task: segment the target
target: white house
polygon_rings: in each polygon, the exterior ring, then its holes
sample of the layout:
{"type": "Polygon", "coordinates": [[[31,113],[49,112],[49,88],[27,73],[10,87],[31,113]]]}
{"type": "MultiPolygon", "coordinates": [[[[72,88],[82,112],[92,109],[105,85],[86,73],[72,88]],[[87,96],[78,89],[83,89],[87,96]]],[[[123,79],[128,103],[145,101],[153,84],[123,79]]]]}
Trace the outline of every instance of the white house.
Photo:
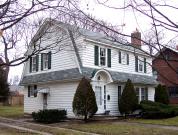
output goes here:
{"type": "MultiPolygon", "coordinates": [[[[51,29],[56,30],[52,33],[48,33],[48,36],[52,35],[50,39],[40,41],[40,46],[47,46],[47,44],[61,36],[61,33],[67,37],[65,41],[64,40],[58,43],[58,45],[51,49],[42,51],[42,53],[32,57],[29,61],[25,63],[23,74],[20,84],[24,86],[24,112],[29,113],[43,109],[67,109],[67,116],[73,116],[72,105],[73,97],[80,80],[84,76],[90,79],[96,97],[98,108],[97,114],[103,114],[107,111],[110,111],[109,115],[119,115],[118,102],[127,79],[131,79],[134,84],[139,101],[147,99],[153,101],[155,90],[154,88],[157,83],[155,79],[152,75],[152,69],[148,63],[152,64],[152,58],[146,54],[139,50],[141,43],[140,39],[142,35],[136,30],[132,35],[132,39],[131,43],[126,42],[122,44],[113,41],[102,34],[89,31],[59,22],[53,20],[50,24],[51,29]],[[63,49],[57,48],[62,45],[63,49]],[[138,44],[137,48],[132,46],[138,44]]],[[[35,36],[37,37],[40,32],[45,28],[49,21],[46,21],[39,30],[35,36]]],[[[32,44],[27,53],[34,47],[32,39],[32,44]]]]}

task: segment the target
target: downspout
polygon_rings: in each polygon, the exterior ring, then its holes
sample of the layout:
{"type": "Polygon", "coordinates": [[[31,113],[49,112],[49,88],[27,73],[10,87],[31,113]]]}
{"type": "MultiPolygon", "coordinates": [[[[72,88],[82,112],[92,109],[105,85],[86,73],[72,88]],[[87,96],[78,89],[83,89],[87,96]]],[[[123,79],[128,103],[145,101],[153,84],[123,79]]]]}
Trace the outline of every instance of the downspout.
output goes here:
{"type": "Polygon", "coordinates": [[[72,31],[68,29],[69,35],[72,42],[73,48],[74,46],[75,55],[77,59],[78,68],[80,73],[82,74],[83,73],[82,70],[82,64],[78,50],[77,45],[76,47],[76,43],[73,36],[72,31]]]}

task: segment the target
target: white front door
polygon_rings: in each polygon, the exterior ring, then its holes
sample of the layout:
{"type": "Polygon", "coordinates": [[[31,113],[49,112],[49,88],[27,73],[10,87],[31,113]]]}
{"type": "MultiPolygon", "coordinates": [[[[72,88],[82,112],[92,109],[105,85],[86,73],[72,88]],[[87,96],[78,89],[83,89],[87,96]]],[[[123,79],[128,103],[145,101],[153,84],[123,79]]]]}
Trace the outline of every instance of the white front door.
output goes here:
{"type": "Polygon", "coordinates": [[[102,86],[95,86],[95,92],[96,100],[98,108],[97,114],[105,113],[104,112],[104,98],[103,100],[104,91],[102,86]]]}

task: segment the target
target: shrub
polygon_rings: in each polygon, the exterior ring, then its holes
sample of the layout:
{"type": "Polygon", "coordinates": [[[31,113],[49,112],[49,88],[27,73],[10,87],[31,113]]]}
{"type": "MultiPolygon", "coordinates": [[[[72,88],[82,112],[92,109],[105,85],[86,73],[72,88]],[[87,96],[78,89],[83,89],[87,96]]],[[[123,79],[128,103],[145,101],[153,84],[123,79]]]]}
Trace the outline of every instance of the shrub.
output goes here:
{"type": "Polygon", "coordinates": [[[129,80],[127,81],[124,89],[123,90],[120,101],[119,102],[119,109],[120,113],[125,115],[126,118],[126,115],[133,113],[133,111],[135,111],[138,106],[138,99],[137,99],[133,84],[132,84],[131,80],[127,79],[129,80]]]}
{"type": "Polygon", "coordinates": [[[76,92],[74,96],[73,103],[73,110],[74,114],[79,116],[81,116],[79,115],[84,116],[84,121],[86,122],[88,118],[92,116],[96,113],[98,108],[97,107],[96,101],[95,94],[89,81],[90,80],[88,80],[84,77],[83,77],[78,86],[76,92]]]}
{"type": "Polygon", "coordinates": [[[142,111],[142,117],[144,118],[153,119],[157,119],[168,118],[173,117],[178,115],[178,107],[176,107],[160,103],[151,101],[142,101],[140,104],[142,111]]]}
{"type": "Polygon", "coordinates": [[[45,110],[41,110],[37,112],[33,112],[32,115],[33,119],[38,122],[45,123],[55,123],[65,119],[67,114],[66,110],[50,109],[49,110],[47,109],[45,110]]]}
{"type": "Polygon", "coordinates": [[[169,104],[169,99],[168,92],[165,86],[162,86],[160,83],[155,89],[155,102],[159,102],[165,104],[169,104]]]}

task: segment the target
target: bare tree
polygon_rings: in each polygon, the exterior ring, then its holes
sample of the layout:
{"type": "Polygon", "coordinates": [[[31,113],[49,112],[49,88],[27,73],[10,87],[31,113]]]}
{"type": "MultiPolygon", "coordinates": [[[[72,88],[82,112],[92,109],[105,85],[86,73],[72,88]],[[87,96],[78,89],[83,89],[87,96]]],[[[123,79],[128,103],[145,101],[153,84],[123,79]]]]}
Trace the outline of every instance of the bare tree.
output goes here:
{"type": "Polygon", "coordinates": [[[62,16],[71,12],[73,8],[70,1],[68,0],[32,0],[28,1],[14,0],[5,0],[4,2],[0,3],[0,42],[2,45],[0,52],[1,58],[4,62],[0,64],[0,66],[4,66],[6,69],[6,78],[8,78],[9,70],[10,66],[15,66],[21,64],[26,61],[32,56],[37,54],[42,51],[46,49],[51,49],[57,46],[59,42],[63,41],[61,40],[66,40],[64,36],[58,36],[58,38],[49,44],[45,47],[40,46],[40,43],[44,41],[45,40],[50,40],[50,36],[46,37],[49,33],[53,33],[52,29],[50,29],[51,24],[50,23],[46,24],[42,24],[42,22],[44,22],[43,16],[45,16],[45,18],[55,18],[61,16],[62,16]],[[38,31],[39,26],[42,31],[40,34],[38,31]],[[25,52],[27,48],[31,50],[29,53],[29,51],[25,53],[25,52]],[[46,25],[46,28],[42,27],[42,25],[46,25]]]}

